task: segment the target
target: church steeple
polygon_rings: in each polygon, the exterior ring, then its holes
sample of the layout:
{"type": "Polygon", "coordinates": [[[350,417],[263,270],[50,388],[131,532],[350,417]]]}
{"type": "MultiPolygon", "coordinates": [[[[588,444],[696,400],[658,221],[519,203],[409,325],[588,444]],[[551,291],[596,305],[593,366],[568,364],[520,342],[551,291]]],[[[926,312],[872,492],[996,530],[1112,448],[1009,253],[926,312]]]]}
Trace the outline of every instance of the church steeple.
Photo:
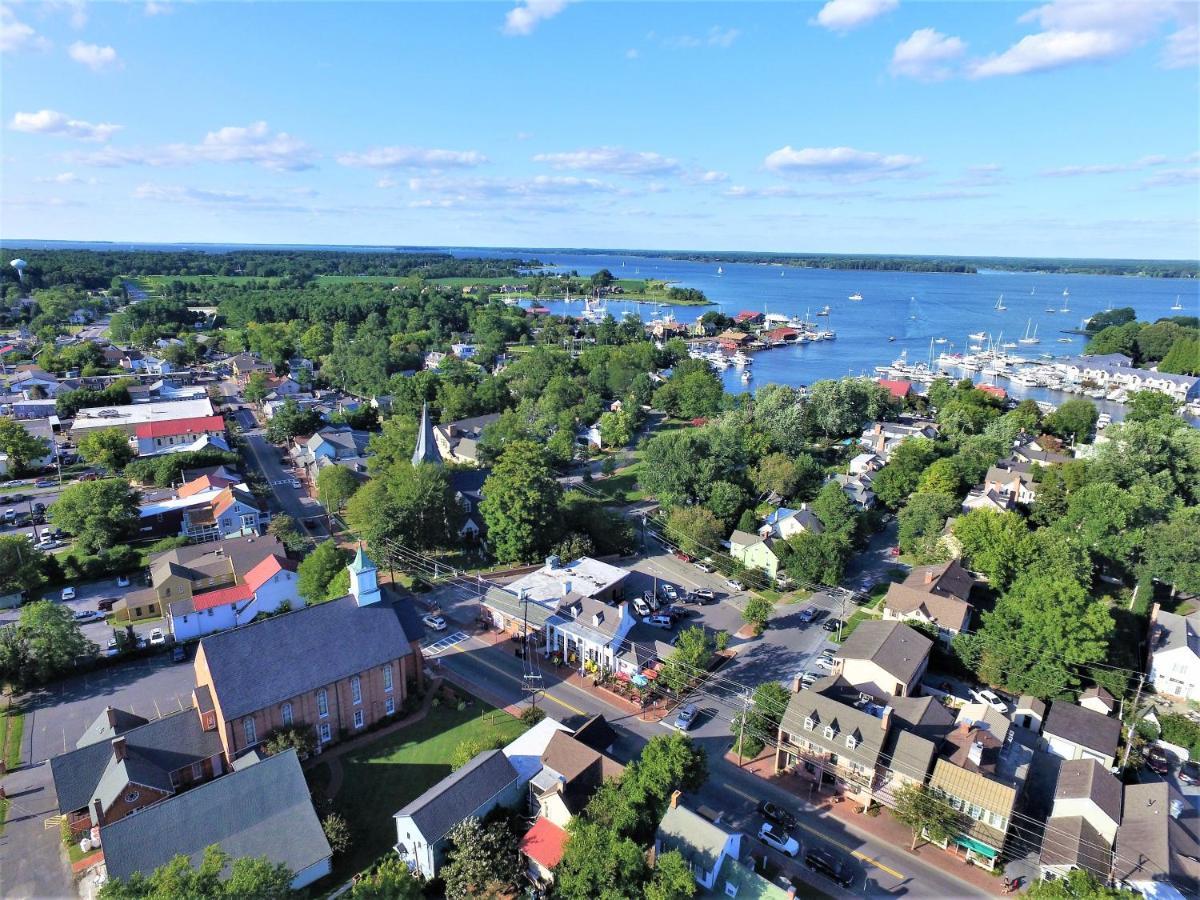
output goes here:
{"type": "Polygon", "coordinates": [[[350,592],[355,598],[357,605],[364,606],[378,602],[383,598],[377,580],[378,571],[377,567],[365,554],[360,543],[354,558],[348,567],[350,575],[350,592]]]}
{"type": "Polygon", "coordinates": [[[432,424],[428,412],[428,406],[427,402],[423,404],[421,418],[416,445],[412,459],[412,463],[414,467],[423,463],[430,463],[436,465],[441,465],[443,461],[434,436],[432,424]]]}

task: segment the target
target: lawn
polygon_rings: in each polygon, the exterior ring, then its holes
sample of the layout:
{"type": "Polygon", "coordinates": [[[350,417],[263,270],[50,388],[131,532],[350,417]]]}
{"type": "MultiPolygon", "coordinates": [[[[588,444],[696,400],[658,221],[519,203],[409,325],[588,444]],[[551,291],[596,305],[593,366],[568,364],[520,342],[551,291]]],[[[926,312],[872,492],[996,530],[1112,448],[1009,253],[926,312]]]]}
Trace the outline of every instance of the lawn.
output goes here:
{"type": "MultiPolygon", "coordinates": [[[[385,736],[361,749],[341,757],[343,776],[341,789],[334,799],[334,807],[349,821],[354,837],[353,846],[345,856],[336,861],[335,874],[338,882],[367,867],[395,843],[394,813],[451,772],[451,760],[455,749],[462,741],[493,738],[507,744],[527,729],[521,721],[472,697],[469,705],[463,710],[444,704],[431,708],[425,718],[409,727],[385,736]]],[[[330,776],[328,765],[317,765],[308,775],[310,786],[317,788],[328,784],[330,776]]]]}
{"type": "Polygon", "coordinates": [[[20,709],[14,710],[11,705],[6,707],[0,715],[0,728],[3,734],[3,757],[8,769],[16,769],[21,763],[21,748],[24,726],[24,714],[20,709]]]}
{"type": "Polygon", "coordinates": [[[611,476],[594,479],[587,485],[590,490],[603,496],[605,500],[624,504],[634,502],[641,499],[646,495],[638,489],[638,476],[641,463],[636,463],[619,470],[611,476]]]}
{"type": "Polygon", "coordinates": [[[4,835],[6,828],[7,817],[11,802],[7,797],[0,799],[0,838],[4,835]]]}

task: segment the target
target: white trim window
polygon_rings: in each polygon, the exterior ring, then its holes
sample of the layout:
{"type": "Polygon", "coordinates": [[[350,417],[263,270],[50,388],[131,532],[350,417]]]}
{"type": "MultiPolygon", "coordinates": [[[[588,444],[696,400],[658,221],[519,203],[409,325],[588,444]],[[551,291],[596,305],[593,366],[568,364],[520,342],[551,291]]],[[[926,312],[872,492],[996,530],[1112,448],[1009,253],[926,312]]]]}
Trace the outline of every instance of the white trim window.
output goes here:
{"type": "Polygon", "coordinates": [[[356,675],[351,678],[351,683],[352,700],[354,705],[360,705],[362,701],[361,678],[356,675]]]}
{"type": "Polygon", "coordinates": [[[251,716],[243,720],[244,735],[246,740],[246,746],[248,747],[253,745],[257,742],[255,721],[251,716]]]}
{"type": "Polygon", "coordinates": [[[328,704],[328,694],[326,689],[323,688],[318,691],[316,696],[318,713],[319,717],[323,719],[328,717],[329,713],[328,704]]]}
{"type": "Polygon", "coordinates": [[[393,671],[391,665],[389,664],[383,668],[383,682],[385,692],[390,693],[393,691],[393,671]]]}
{"type": "Polygon", "coordinates": [[[387,697],[385,703],[385,710],[387,715],[394,714],[395,710],[395,702],[393,697],[387,697]]]}
{"type": "Polygon", "coordinates": [[[318,731],[319,731],[319,739],[321,744],[329,743],[331,739],[331,731],[329,723],[325,722],[320,724],[318,731]]]}
{"type": "Polygon", "coordinates": [[[290,727],[293,723],[293,708],[291,702],[284,702],[281,707],[281,719],[284,727],[290,727]]]}
{"type": "Polygon", "coordinates": [[[359,709],[354,712],[353,722],[356,729],[361,729],[364,725],[364,715],[363,710],[359,709]]]}

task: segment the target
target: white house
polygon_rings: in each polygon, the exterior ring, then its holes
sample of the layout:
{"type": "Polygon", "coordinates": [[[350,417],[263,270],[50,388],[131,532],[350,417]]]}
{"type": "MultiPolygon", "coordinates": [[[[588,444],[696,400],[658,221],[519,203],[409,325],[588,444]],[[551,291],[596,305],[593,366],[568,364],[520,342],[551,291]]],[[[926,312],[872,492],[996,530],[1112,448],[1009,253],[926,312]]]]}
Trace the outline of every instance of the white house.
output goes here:
{"type": "Polygon", "coordinates": [[[883,467],[884,463],[882,459],[874,453],[860,453],[852,459],[849,466],[849,471],[851,475],[860,475],[877,471],[883,467]]]}
{"type": "Polygon", "coordinates": [[[208,634],[248,623],[260,614],[276,612],[285,607],[296,608],[301,605],[296,563],[272,554],[256,565],[236,584],[216,590],[199,593],[167,605],[166,614],[168,628],[177,642],[199,638],[208,634]]]}
{"type": "Polygon", "coordinates": [[[631,665],[618,659],[626,638],[637,620],[623,600],[614,607],[597,600],[577,594],[567,594],[557,611],[546,619],[545,630],[546,636],[545,655],[561,657],[571,664],[588,671],[629,669],[631,665]]]}
{"type": "Polygon", "coordinates": [[[1200,700],[1200,611],[1186,616],[1162,611],[1156,603],[1151,612],[1150,643],[1150,682],[1156,693],[1183,700],[1200,700]]]}
{"type": "Polygon", "coordinates": [[[1013,502],[1027,505],[1033,503],[1036,498],[1037,486],[1033,478],[1032,465],[1014,460],[1002,460],[991,466],[985,476],[983,488],[985,493],[993,493],[1007,498],[1013,502]]]}
{"type": "Polygon", "coordinates": [[[821,534],[824,530],[823,522],[808,508],[807,503],[802,503],[799,509],[781,508],[772,511],[765,519],[758,532],[761,538],[775,537],[786,540],[799,533],[821,534]]]}
{"type": "Polygon", "coordinates": [[[741,853],[741,832],[736,829],[727,829],[721,825],[719,815],[715,821],[680,803],[680,791],[672,794],[669,806],[660,823],[655,838],[655,851],[659,854],[673,850],[679,852],[689,866],[697,883],[707,890],[712,890],[717,881],[720,870],[727,859],[737,860],[741,853]]]}

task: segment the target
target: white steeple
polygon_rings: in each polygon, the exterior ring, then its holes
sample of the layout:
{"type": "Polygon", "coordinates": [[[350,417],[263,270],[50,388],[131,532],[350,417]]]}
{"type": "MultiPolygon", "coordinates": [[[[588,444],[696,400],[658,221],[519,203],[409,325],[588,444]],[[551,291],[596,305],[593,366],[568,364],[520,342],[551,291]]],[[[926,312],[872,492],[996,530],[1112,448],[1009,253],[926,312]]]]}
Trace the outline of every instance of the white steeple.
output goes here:
{"type": "Polygon", "coordinates": [[[359,606],[365,606],[381,601],[382,597],[377,578],[378,571],[376,566],[365,554],[360,543],[354,558],[347,568],[350,574],[350,591],[359,606]]]}

